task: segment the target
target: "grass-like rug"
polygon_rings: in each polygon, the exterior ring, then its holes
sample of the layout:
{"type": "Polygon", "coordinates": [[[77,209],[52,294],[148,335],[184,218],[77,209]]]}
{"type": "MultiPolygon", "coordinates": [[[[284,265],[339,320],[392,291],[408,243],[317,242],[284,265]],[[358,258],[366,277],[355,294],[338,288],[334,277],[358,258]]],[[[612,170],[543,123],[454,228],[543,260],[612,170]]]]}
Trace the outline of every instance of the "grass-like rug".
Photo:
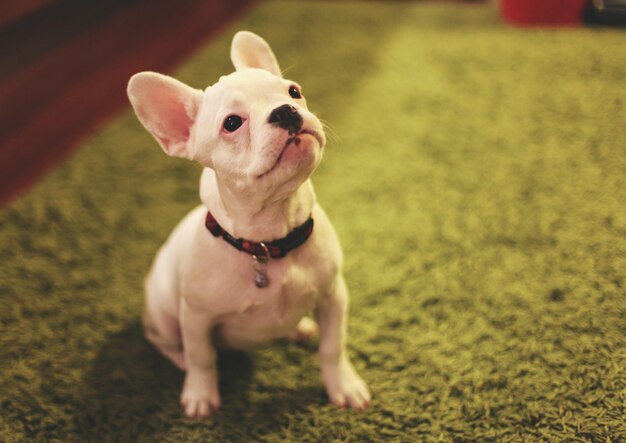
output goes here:
{"type": "Polygon", "coordinates": [[[339,410],[328,404],[319,377],[314,344],[302,346],[280,343],[220,357],[223,411],[200,424],[183,417],[178,402],[183,376],[144,341],[139,323],[142,306],[142,281],[153,255],[176,222],[197,203],[198,167],[166,157],[129,111],[92,137],[76,155],[0,215],[0,441],[559,441],[624,442],[626,437],[626,59],[625,31],[580,29],[526,30],[503,26],[492,6],[433,5],[402,2],[267,2],[206,47],[174,75],[200,88],[231,71],[227,48],[234,30],[248,28],[267,38],[290,76],[302,83],[311,108],[331,125],[335,136],[314,179],[318,196],[337,228],[345,249],[347,279],[352,293],[349,353],[373,391],[374,405],[366,412],[339,410]]]}

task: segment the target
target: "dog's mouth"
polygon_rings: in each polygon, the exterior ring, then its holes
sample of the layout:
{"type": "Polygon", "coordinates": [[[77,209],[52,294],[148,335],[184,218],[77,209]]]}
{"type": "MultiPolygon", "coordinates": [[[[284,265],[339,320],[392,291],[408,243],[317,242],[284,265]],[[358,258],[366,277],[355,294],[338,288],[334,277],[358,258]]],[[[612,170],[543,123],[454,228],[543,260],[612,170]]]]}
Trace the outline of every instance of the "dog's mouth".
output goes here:
{"type": "Polygon", "coordinates": [[[304,135],[310,135],[314,137],[317,141],[320,147],[324,146],[323,145],[323,140],[320,134],[312,130],[304,129],[294,134],[290,134],[290,135],[274,163],[268,170],[257,176],[257,178],[261,178],[267,175],[273,171],[280,163],[282,159],[284,154],[289,146],[293,144],[296,146],[299,146],[301,142],[301,137],[304,135]]]}

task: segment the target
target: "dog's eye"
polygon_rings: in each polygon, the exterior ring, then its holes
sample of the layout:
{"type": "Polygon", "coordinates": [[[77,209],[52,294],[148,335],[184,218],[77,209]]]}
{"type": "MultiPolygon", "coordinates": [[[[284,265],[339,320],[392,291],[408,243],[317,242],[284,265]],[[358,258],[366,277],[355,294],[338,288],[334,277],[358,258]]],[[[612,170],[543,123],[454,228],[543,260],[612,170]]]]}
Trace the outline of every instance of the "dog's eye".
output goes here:
{"type": "Polygon", "coordinates": [[[233,132],[237,130],[243,123],[243,122],[242,118],[236,115],[229,115],[225,120],[223,124],[224,129],[228,132],[233,132]]]}
{"type": "Polygon", "coordinates": [[[299,99],[303,97],[302,96],[300,90],[295,85],[291,85],[293,86],[290,86],[288,91],[290,96],[295,99],[299,99]]]}

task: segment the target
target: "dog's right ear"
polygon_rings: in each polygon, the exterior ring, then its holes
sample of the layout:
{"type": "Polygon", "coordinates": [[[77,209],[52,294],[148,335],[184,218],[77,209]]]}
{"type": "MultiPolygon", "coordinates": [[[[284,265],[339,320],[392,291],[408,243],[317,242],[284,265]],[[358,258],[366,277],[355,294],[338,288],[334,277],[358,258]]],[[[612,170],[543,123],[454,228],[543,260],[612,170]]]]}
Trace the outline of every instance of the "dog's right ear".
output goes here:
{"type": "Polygon", "coordinates": [[[249,31],[239,31],[234,37],[231,46],[231,59],[237,71],[246,68],[258,68],[263,69],[281,78],[282,76],[280,68],[276,58],[271,48],[267,42],[259,36],[249,31]]]}
{"type": "Polygon", "coordinates": [[[152,72],[141,72],[130,78],[127,90],[128,96],[137,116],[144,126],[155,138],[168,155],[186,158],[191,158],[188,144],[191,128],[194,123],[202,100],[203,92],[192,88],[168,76],[152,72]]]}

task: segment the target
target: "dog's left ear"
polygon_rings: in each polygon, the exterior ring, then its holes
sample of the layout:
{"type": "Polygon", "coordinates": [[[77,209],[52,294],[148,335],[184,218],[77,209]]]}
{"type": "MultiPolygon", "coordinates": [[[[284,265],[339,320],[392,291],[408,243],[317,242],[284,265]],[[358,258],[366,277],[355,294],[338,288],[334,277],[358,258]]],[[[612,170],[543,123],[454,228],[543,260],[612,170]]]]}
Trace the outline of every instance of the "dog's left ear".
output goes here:
{"type": "Polygon", "coordinates": [[[236,69],[239,70],[246,68],[258,68],[263,69],[279,77],[282,77],[279,65],[275,56],[272,50],[267,42],[256,34],[246,31],[240,31],[234,36],[231,47],[231,59],[236,69]]]}

